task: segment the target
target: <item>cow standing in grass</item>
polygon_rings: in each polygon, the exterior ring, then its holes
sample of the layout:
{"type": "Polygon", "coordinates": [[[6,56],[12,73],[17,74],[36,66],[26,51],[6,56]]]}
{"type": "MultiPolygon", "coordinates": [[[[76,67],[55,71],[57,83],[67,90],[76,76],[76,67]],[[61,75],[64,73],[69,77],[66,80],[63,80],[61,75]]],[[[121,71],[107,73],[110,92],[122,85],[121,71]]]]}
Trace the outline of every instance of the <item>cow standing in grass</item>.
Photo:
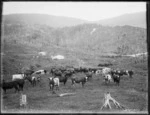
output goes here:
{"type": "Polygon", "coordinates": [[[25,78],[25,74],[16,74],[12,75],[12,81],[14,81],[18,79],[24,79],[25,78]]]}
{"type": "Polygon", "coordinates": [[[15,88],[15,92],[17,92],[18,91],[19,93],[19,88],[18,83],[15,81],[4,82],[6,81],[4,79],[1,85],[1,86],[5,93],[6,93],[7,88],[8,89],[11,89],[15,88]]]}
{"type": "Polygon", "coordinates": [[[48,77],[50,78],[48,78],[49,80],[49,84],[50,90],[52,90],[53,92],[55,86],[58,91],[59,89],[59,78],[48,77]]]}
{"type": "Polygon", "coordinates": [[[18,86],[19,86],[19,90],[22,90],[22,92],[24,87],[25,81],[25,79],[18,79],[14,81],[17,82],[18,86]]]}
{"type": "Polygon", "coordinates": [[[18,82],[17,83],[19,87],[19,89],[23,91],[23,89],[25,82],[26,77],[25,74],[16,74],[12,75],[12,81],[18,82]]]}
{"type": "Polygon", "coordinates": [[[126,74],[131,78],[132,78],[134,73],[133,70],[126,70],[126,74]]]}
{"type": "Polygon", "coordinates": [[[120,80],[120,76],[116,74],[115,73],[112,77],[115,83],[119,86],[120,80]]]}
{"type": "Polygon", "coordinates": [[[104,80],[106,84],[110,83],[112,80],[112,76],[110,74],[106,74],[105,76],[104,74],[104,80]]]}
{"type": "Polygon", "coordinates": [[[39,71],[35,71],[33,74],[43,75],[47,73],[47,71],[45,70],[37,70],[39,71]]]}
{"type": "Polygon", "coordinates": [[[88,77],[88,80],[92,79],[93,73],[94,72],[90,71],[84,74],[88,77]]]}
{"type": "Polygon", "coordinates": [[[30,76],[35,72],[32,70],[27,70],[24,72],[25,76],[30,76]]]}
{"type": "Polygon", "coordinates": [[[37,80],[35,76],[32,76],[31,81],[32,79],[32,85],[33,87],[36,86],[36,82],[37,80]]]}
{"type": "Polygon", "coordinates": [[[71,78],[73,87],[75,83],[82,83],[82,87],[84,87],[84,85],[87,81],[88,77],[73,77],[71,78]]]}

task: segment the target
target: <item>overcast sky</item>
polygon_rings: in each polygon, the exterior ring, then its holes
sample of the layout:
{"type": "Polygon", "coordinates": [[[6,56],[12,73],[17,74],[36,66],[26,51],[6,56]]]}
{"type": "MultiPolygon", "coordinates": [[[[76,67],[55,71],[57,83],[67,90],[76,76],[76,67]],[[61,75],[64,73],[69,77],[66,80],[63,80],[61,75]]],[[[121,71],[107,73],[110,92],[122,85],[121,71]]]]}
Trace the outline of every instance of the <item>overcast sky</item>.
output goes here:
{"type": "Polygon", "coordinates": [[[128,13],[132,13],[137,12],[146,11],[146,2],[48,2],[44,1],[46,2],[3,2],[3,14],[6,15],[4,14],[22,13],[36,13],[53,15],[58,16],[64,16],[77,18],[86,20],[91,21],[95,21],[97,20],[109,18],[117,16],[128,13]]]}

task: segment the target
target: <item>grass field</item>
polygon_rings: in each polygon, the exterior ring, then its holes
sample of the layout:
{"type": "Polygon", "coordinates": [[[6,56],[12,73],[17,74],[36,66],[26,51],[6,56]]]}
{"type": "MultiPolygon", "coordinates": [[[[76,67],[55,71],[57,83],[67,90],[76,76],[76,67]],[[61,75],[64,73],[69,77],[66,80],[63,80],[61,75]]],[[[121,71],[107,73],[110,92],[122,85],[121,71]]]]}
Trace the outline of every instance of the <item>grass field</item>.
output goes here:
{"type": "MultiPolygon", "coordinates": [[[[148,74],[147,61],[135,63],[135,60],[130,58],[123,57],[117,58],[105,58],[107,57],[96,58],[92,60],[92,57],[85,57],[80,55],[81,59],[85,62],[86,65],[98,65],[99,62],[109,62],[107,61],[113,62],[113,66],[110,67],[112,68],[129,69],[133,69],[134,71],[134,75],[132,79],[131,79],[127,77],[121,77],[121,79],[120,86],[115,86],[117,85],[112,82],[108,85],[106,85],[103,81],[103,80],[102,76],[99,76],[93,75],[93,79],[89,81],[86,83],[84,88],[82,88],[81,84],[76,84],[74,88],[71,84],[71,80],[69,78],[68,80],[65,87],[62,82],[60,85],[60,90],[55,92],[58,94],[67,93],[75,93],[74,95],[59,97],[55,94],[51,94],[53,92],[49,91],[48,80],[47,78],[51,75],[43,75],[42,78],[41,83],[37,84],[37,86],[36,87],[32,87],[30,83],[26,81],[23,93],[27,95],[27,107],[23,108],[19,106],[20,102],[20,93],[14,93],[14,90],[8,90],[6,95],[1,92],[2,96],[2,112],[20,112],[33,113],[31,112],[40,113],[38,112],[45,113],[49,112],[52,113],[69,113],[102,113],[109,112],[111,113],[116,112],[123,113],[127,112],[131,113],[131,112],[135,113],[146,112],[148,111],[148,74]],[[124,105],[126,108],[126,110],[117,109],[112,103],[112,108],[111,110],[107,109],[101,110],[100,109],[103,104],[104,94],[104,93],[109,92],[110,92],[111,96],[120,103],[124,105]]],[[[69,61],[65,60],[66,61],[62,61],[58,64],[63,66],[63,64],[68,62],[73,64],[72,60],[69,61]]],[[[84,76],[84,74],[75,74],[75,76],[84,76]]],[[[50,64],[56,65],[60,62],[54,62],[50,64]]],[[[5,78],[7,77],[7,79],[11,79],[11,76],[4,76],[5,78]]]]}

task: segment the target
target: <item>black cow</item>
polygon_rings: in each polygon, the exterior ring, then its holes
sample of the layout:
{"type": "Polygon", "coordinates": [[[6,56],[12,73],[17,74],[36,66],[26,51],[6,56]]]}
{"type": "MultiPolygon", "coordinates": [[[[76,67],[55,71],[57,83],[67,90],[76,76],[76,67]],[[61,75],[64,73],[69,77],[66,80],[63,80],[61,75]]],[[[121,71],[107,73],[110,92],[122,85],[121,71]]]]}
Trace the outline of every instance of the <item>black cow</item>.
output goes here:
{"type": "Polygon", "coordinates": [[[112,70],[111,72],[112,76],[115,74],[120,76],[127,75],[125,71],[123,70],[112,70]]]}
{"type": "Polygon", "coordinates": [[[19,86],[19,90],[22,90],[23,92],[23,88],[25,83],[24,79],[18,79],[14,81],[17,82],[18,86],[19,86]]]}
{"type": "Polygon", "coordinates": [[[53,78],[59,78],[59,82],[63,82],[64,84],[65,85],[68,79],[68,77],[64,74],[60,75],[62,76],[57,76],[53,78]]]}
{"type": "Polygon", "coordinates": [[[131,70],[113,70],[111,73],[113,74],[111,75],[116,74],[120,76],[127,75],[128,75],[131,79],[133,75],[133,71],[131,70]]]}
{"type": "Polygon", "coordinates": [[[131,79],[134,73],[133,70],[126,70],[126,73],[131,79]]]}
{"type": "Polygon", "coordinates": [[[19,93],[19,88],[18,83],[15,81],[5,82],[5,80],[3,80],[2,87],[2,88],[6,94],[6,90],[9,89],[15,88],[15,92],[17,92],[18,91],[19,93]]]}
{"type": "Polygon", "coordinates": [[[84,87],[84,85],[87,81],[88,77],[73,77],[71,78],[73,87],[75,83],[82,83],[82,87],[84,87]]]}
{"type": "Polygon", "coordinates": [[[93,74],[94,73],[90,71],[84,74],[88,77],[88,81],[89,80],[92,78],[93,74]]]}
{"type": "Polygon", "coordinates": [[[73,70],[66,70],[64,73],[65,76],[69,78],[74,74],[75,74],[75,71],[73,70]]]}
{"type": "Polygon", "coordinates": [[[115,83],[119,86],[120,80],[120,76],[116,74],[115,73],[112,77],[115,83]]]}
{"type": "Polygon", "coordinates": [[[23,73],[27,76],[31,76],[34,72],[33,70],[27,70],[23,73]]]}
{"type": "Polygon", "coordinates": [[[58,76],[58,77],[62,76],[62,72],[60,70],[56,70],[52,72],[52,75],[56,76],[54,77],[58,76]]]}

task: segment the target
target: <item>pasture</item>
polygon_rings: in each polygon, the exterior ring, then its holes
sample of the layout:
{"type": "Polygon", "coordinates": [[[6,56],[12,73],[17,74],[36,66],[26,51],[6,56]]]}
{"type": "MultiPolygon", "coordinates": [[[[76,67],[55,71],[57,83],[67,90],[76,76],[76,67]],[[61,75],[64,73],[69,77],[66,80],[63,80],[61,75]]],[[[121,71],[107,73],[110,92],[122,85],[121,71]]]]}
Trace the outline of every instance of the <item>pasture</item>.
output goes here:
{"type": "MultiPolygon", "coordinates": [[[[121,77],[120,85],[118,86],[113,82],[107,85],[105,84],[101,75],[93,75],[93,77],[90,81],[86,82],[84,87],[80,84],[75,84],[75,88],[71,84],[71,79],[68,80],[65,86],[62,82],[60,85],[60,90],[56,91],[56,94],[54,94],[49,90],[48,79],[51,75],[42,75],[41,83],[37,83],[36,87],[32,87],[32,86],[27,80],[24,87],[23,94],[27,94],[27,104],[26,108],[21,108],[19,105],[20,93],[14,93],[14,90],[7,90],[7,94],[3,94],[3,91],[1,91],[2,99],[2,112],[11,112],[40,113],[94,113],[98,113],[109,112],[111,113],[116,112],[123,113],[127,112],[140,113],[146,113],[148,110],[148,72],[147,61],[135,63],[135,61],[133,58],[123,57],[112,58],[104,57],[99,57],[100,60],[93,59],[85,56],[81,59],[88,65],[93,65],[91,66],[98,65],[100,61],[104,63],[106,62],[114,60],[111,68],[132,69],[134,70],[134,74],[132,79],[125,76],[121,77]],[[104,102],[104,93],[110,92],[111,96],[121,104],[125,106],[127,110],[123,110],[115,108],[112,104],[112,109],[108,109],[100,110],[100,109],[104,102]],[[73,95],[60,97],[56,95],[61,94],[63,93],[76,93],[73,95]]],[[[78,73],[73,76],[84,76],[84,73],[78,73]]],[[[11,79],[10,76],[4,76],[4,78],[11,79]]],[[[59,65],[64,65],[62,64],[67,60],[63,61],[59,65]]],[[[69,60],[69,64],[72,63],[73,64],[72,60],[69,60]]],[[[45,68],[50,69],[48,66],[45,68]]]]}

